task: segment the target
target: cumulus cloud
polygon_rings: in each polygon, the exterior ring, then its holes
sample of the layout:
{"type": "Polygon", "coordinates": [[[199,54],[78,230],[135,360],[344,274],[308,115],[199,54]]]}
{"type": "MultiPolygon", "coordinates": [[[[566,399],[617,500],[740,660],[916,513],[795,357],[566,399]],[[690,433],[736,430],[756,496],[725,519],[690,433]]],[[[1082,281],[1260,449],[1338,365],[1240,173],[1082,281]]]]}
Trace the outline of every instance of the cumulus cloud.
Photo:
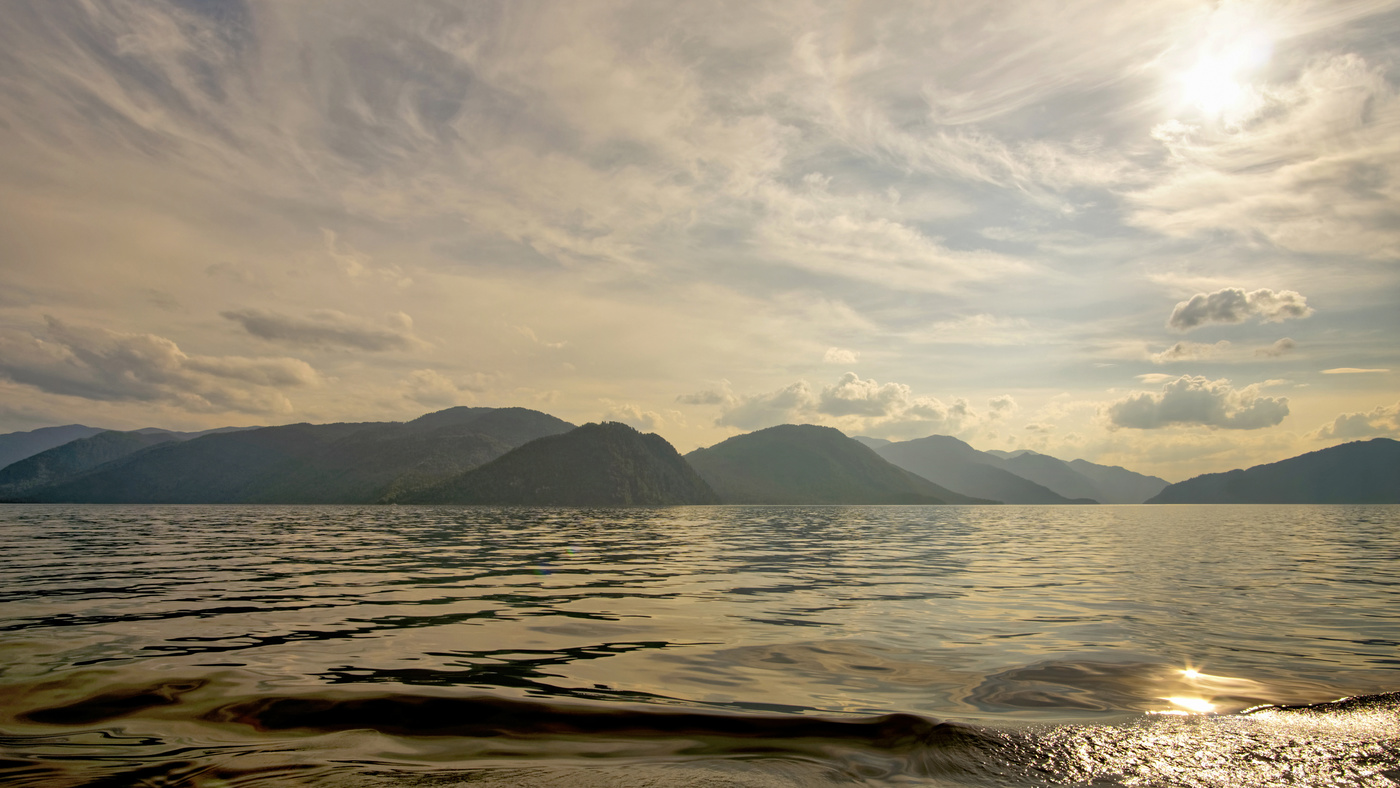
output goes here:
{"type": "Polygon", "coordinates": [[[813,423],[835,426],[851,434],[920,436],[938,432],[955,433],[979,426],[991,418],[1011,412],[1016,405],[1008,395],[992,400],[995,416],[979,414],[966,400],[959,398],[947,403],[933,397],[918,395],[908,385],[896,382],[883,383],[848,372],[833,384],[814,389],[807,381],[800,380],[771,392],[745,395],[734,394],[727,385],[721,390],[684,396],[679,400],[688,404],[718,404],[722,410],[716,425],[752,430],[784,423],[813,423]]]}
{"type": "Polygon", "coordinates": [[[1238,389],[1233,388],[1227,379],[1211,380],[1204,377],[1183,376],[1164,385],[1160,393],[1140,392],[1112,404],[1106,410],[1112,428],[1154,429],[1176,425],[1201,425],[1213,428],[1236,429],[1257,429],[1278,425],[1289,412],[1287,398],[1262,397],[1258,384],[1238,389]]]}
{"type": "Polygon", "coordinates": [[[853,364],[857,362],[859,358],[859,354],[851,350],[835,347],[830,347],[825,352],[823,358],[823,363],[834,364],[853,364]]]}
{"type": "Polygon", "coordinates": [[[1186,342],[1178,342],[1168,349],[1150,356],[1150,360],[1156,364],[1162,364],[1179,361],[1197,360],[1215,355],[1228,349],[1230,345],[1229,341],[1222,340],[1213,344],[1186,342]]]}
{"type": "Polygon", "coordinates": [[[1296,342],[1289,338],[1281,338],[1268,347],[1256,349],[1255,355],[1269,357],[1277,357],[1285,355],[1292,352],[1296,347],[1296,342]]]}
{"type": "Polygon", "coordinates": [[[153,334],[120,333],[100,328],[77,327],[49,316],[44,329],[37,332],[9,331],[0,334],[0,376],[48,393],[101,401],[129,401],[169,403],[192,412],[286,413],[292,406],[279,389],[312,385],[319,380],[315,370],[300,359],[193,355],[183,352],[173,341],[153,334]]]}
{"type": "Polygon", "coordinates": [[[1258,318],[1264,322],[1280,322],[1288,319],[1309,317],[1315,311],[1307,306],[1305,297],[1292,290],[1277,291],[1262,289],[1246,292],[1240,288],[1227,288],[1211,293],[1198,293],[1191,298],[1176,305],[1167,322],[1167,327],[1180,331],[1188,331],[1208,323],[1240,323],[1251,318],[1258,318]]]}
{"type": "Polygon", "coordinates": [[[622,423],[642,431],[655,432],[668,424],[683,426],[685,422],[681,414],[675,411],[668,411],[664,414],[656,411],[646,410],[634,403],[621,403],[608,400],[602,400],[607,409],[602,420],[622,423]]]}
{"type": "Polygon", "coordinates": [[[1330,424],[1323,425],[1309,435],[1319,440],[1338,439],[1356,439],[1385,436],[1390,437],[1400,437],[1400,402],[1390,406],[1380,406],[1368,412],[1355,412],[1338,415],[1330,424]]]}
{"type": "Polygon", "coordinates": [[[246,332],[261,339],[293,345],[324,348],[345,348],[374,352],[411,349],[423,344],[412,335],[412,318],[401,312],[388,315],[384,325],[377,325],[334,310],[317,310],[303,318],[283,315],[259,309],[246,309],[220,312],[222,316],[241,325],[246,332]]]}

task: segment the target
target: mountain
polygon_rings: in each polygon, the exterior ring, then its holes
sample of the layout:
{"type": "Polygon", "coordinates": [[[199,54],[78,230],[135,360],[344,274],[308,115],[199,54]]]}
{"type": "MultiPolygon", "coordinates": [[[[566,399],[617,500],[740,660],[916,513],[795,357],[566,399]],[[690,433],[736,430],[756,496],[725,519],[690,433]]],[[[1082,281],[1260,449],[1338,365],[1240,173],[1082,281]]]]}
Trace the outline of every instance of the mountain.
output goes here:
{"type": "Polygon", "coordinates": [[[0,435],[0,470],[18,461],[71,441],[89,437],[107,431],[102,428],[95,428],[82,425],[68,425],[42,428],[26,432],[18,432],[0,435]]]}
{"type": "Polygon", "coordinates": [[[1106,466],[1079,459],[1069,462],[1070,467],[1091,481],[1101,493],[1093,497],[1103,503],[1110,504],[1136,504],[1143,503],[1163,490],[1169,483],[1164,479],[1127,470],[1118,466],[1106,466]]]}
{"type": "Polygon", "coordinates": [[[716,494],[670,444],[658,435],[641,433],[622,423],[586,424],[568,432],[535,439],[482,466],[420,491],[394,496],[392,500],[408,503],[590,506],[713,504],[720,502],[716,494]]]}
{"type": "Polygon", "coordinates": [[[889,463],[872,449],[832,428],[809,425],[782,425],[735,437],[684,456],[726,503],[759,504],[963,504],[995,502],[956,493],[889,463]]]}
{"type": "Polygon", "coordinates": [[[27,491],[20,500],[43,502],[141,503],[365,503],[431,485],[494,459],[527,440],[567,431],[573,426],[550,415],[519,408],[454,408],[409,422],[300,424],[207,434],[184,442],[167,442],[108,462],[66,481],[27,491]]]}
{"type": "Polygon", "coordinates": [[[1021,451],[1001,460],[998,467],[1043,486],[1066,498],[1091,500],[1105,504],[1105,493],[1092,480],[1075,470],[1070,464],[1051,456],[1031,451],[1021,451]]]}
{"type": "Polygon", "coordinates": [[[139,431],[133,432],[106,431],[87,437],[77,439],[20,460],[0,470],[0,501],[18,499],[35,490],[65,482],[106,463],[161,443],[178,440],[172,433],[139,431]]]}
{"type": "Polygon", "coordinates": [[[962,441],[952,437],[935,435],[920,439],[890,443],[875,450],[879,456],[907,471],[963,494],[998,500],[1010,504],[1051,504],[1096,503],[1092,500],[1074,500],[999,466],[1006,461],[995,455],[979,451],[962,441]]]}
{"type": "Polygon", "coordinates": [[[1273,463],[1222,473],[1206,474],[1168,486],[1146,503],[1243,503],[1324,504],[1400,503],[1400,441],[1384,438],[1351,442],[1273,463]]]}

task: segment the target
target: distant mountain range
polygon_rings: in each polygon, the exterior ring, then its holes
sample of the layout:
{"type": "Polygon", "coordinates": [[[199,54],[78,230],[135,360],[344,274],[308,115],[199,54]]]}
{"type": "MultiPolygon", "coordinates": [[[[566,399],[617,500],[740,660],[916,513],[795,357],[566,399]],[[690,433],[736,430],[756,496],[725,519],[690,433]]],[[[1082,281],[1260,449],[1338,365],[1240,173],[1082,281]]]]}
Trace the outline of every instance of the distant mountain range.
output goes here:
{"type": "Polygon", "coordinates": [[[947,436],[932,436],[909,441],[895,442],[860,437],[882,457],[898,466],[939,484],[968,494],[1014,504],[1049,504],[1142,503],[1168,485],[1167,480],[1135,473],[1115,466],[1105,466],[1078,460],[1068,463],[1050,456],[1029,451],[1007,452],[982,452],[955,438],[947,436]]]}
{"type": "Polygon", "coordinates": [[[782,425],[731,438],[714,446],[689,453],[685,458],[726,503],[754,504],[966,504],[995,502],[959,494],[889,463],[866,446],[832,428],[809,425],[782,425]]]}
{"type": "Polygon", "coordinates": [[[737,436],[682,457],[665,439],[616,423],[574,425],[532,409],[458,407],[427,414],[413,421],[293,425],[186,433],[154,429],[120,432],[75,425],[0,436],[0,457],[15,458],[0,469],[0,501],[96,503],[405,503],[590,506],[736,504],[904,504],[1287,503],[1400,503],[1400,443],[1386,438],[1348,444],[1253,468],[1203,476],[1173,485],[1159,478],[1078,459],[1070,462],[1030,451],[979,451],[957,439],[942,435],[900,442],[864,437],[850,438],[830,427],[784,425],[737,436]]]}
{"type": "Polygon", "coordinates": [[[1263,503],[1288,504],[1400,503],[1400,441],[1384,438],[1377,438],[1366,441],[1356,441],[1309,453],[1274,463],[1221,473],[1206,474],[1171,485],[1152,498],[1147,503],[1263,503]]]}

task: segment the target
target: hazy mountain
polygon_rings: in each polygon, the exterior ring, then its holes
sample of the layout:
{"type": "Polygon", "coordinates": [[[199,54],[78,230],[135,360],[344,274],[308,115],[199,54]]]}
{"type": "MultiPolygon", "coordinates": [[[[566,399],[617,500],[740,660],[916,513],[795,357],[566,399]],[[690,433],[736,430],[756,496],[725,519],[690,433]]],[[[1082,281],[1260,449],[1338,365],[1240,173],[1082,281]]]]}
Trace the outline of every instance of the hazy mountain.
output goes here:
{"type": "Polygon", "coordinates": [[[407,423],[300,424],[209,434],[183,442],[169,442],[102,464],[82,475],[26,493],[23,500],[62,502],[275,503],[359,503],[376,501],[383,496],[431,485],[500,456],[524,441],[569,430],[573,426],[547,414],[521,409],[454,408],[407,423]]]}
{"type": "Polygon", "coordinates": [[[1356,441],[1248,469],[1202,475],[1169,486],[1146,503],[1267,503],[1292,504],[1400,503],[1400,442],[1384,437],[1366,441],[1356,441]]]}
{"type": "Polygon", "coordinates": [[[1093,482],[1101,494],[1094,497],[1102,503],[1111,504],[1135,504],[1142,503],[1163,490],[1169,483],[1164,479],[1127,470],[1118,466],[1106,466],[1079,459],[1069,462],[1069,466],[1093,482]]]}
{"type": "Polygon", "coordinates": [[[1005,461],[997,456],[977,450],[959,439],[936,435],[920,439],[890,443],[875,450],[879,456],[907,471],[963,494],[996,500],[1011,504],[1050,504],[1095,503],[1093,500],[1074,500],[998,466],[1005,461]]]}
{"type": "Polygon", "coordinates": [[[855,504],[992,503],[954,492],[900,468],[880,457],[874,450],[832,428],[809,425],[782,425],[735,437],[686,455],[686,459],[726,503],[765,504],[855,504]]]}
{"type": "Polygon", "coordinates": [[[867,436],[852,436],[853,439],[870,448],[878,450],[881,447],[892,443],[893,441],[886,439],[867,436]]]}
{"type": "Polygon", "coordinates": [[[108,431],[74,440],[20,460],[0,470],[0,501],[16,499],[41,488],[65,482],[103,464],[161,443],[178,440],[173,434],[162,432],[128,432],[108,431]]]}
{"type": "Polygon", "coordinates": [[[593,506],[711,504],[719,502],[717,495],[668,442],[656,434],[643,434],[624,424],[610,422],[586,424],[566,433],[536,439],[509,452],[487,464],[418,492],[396,496],[394,500],[408,503],[593,506]]]}
{"type": "Polygon", "coordinates": [[[69,425],[41,428],[32,431],[11,433],[0,435],[0,470],[15,462],[74,440],[85,438],[107,431],[103,428],[95,428],[82,425],[69,425]]]}
{"type": "Polygon", "coordinates": [[[1064,497],[1072,499],[1085,499],[1107,504],[1105,491],[1099,488],[1091,479],[1074,469],[1070,464],[1051,456],[1031,451],[1021,451],[999,461],[1001,468],[1045,487],[1064,497]]]}

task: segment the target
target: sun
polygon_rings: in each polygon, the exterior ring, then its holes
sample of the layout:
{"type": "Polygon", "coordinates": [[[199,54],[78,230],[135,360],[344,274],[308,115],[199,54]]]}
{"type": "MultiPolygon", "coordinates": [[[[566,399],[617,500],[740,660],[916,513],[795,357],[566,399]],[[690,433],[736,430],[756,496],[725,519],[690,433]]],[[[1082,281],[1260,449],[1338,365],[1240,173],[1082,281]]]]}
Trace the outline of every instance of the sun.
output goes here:
{"type": "Polygon", "coordinates": [[[1234,35],[1213,37],[1213,41],[1202,44],[1192,65],[1177,76],[1180,104],[1211,120],[1225,120],[1247,114],[1258,93],[1252,81],[1269,61],[1272,53],[1272,42],[1263,32],[1257,31],[1236,31],[1234,35]]]}

